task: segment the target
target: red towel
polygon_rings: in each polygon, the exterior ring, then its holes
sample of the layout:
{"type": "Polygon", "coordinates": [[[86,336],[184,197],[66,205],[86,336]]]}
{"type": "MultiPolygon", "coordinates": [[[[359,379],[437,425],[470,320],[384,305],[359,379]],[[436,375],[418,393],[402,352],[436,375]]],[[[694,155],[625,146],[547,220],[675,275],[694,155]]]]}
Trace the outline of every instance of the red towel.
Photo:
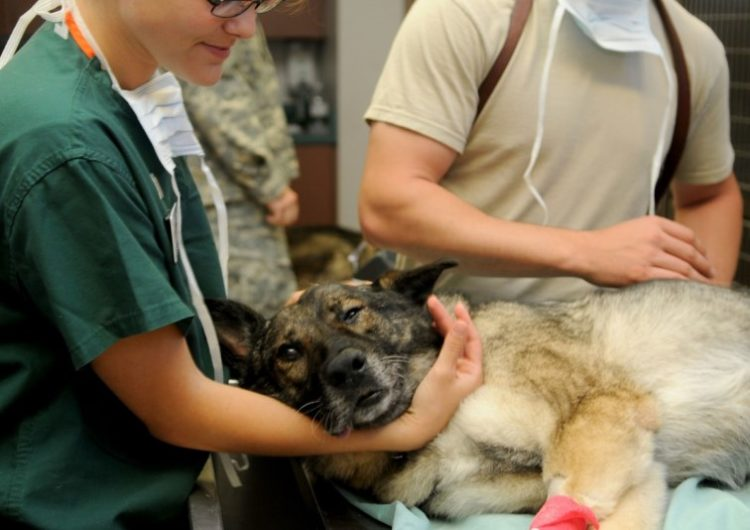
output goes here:
{"type": "Polygon", "coordinates": [[[531,530],[587,530],[591,528],[599,530],[599,522],[591,509],[578,503],[570,497],[559,495],[549,497],[532,521],[531,526],[531,530]]]}

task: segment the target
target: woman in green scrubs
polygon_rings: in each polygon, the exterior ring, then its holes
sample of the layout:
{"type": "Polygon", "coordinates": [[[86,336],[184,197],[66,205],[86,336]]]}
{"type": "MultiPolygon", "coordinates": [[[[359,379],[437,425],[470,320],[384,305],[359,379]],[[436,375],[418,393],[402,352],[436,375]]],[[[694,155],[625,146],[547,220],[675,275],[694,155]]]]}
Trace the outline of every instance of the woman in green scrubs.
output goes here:
{"type": "Polygon", "coordinates": [[[203,86],[217,81],[232,44],[253,34],[257,14],[275,6],[280,1],[160,0],[79,0],[64,3],[63,15],[44,25],[0,72],[0,408],[0,528],[86,529],[133,528],[187,528],[186,500],[209,451],[279,455],[295,455],[368,450],[407,451],[422,446],[445,425],[460,401],[481,382],[481,347],[467,313],[459,307],[455,321],[442,306],[431,304],[434,319],[447,338],[440,359],[416,395],[411,414],[384,428],[336,439],[299,413],[267,397],[216,382],[205,336],[191,300],[190,273],[204,297],[225,296],[220,263],[199,196],[183,159],[156,141],[180,134],[135,112],[141,103],[158,101],[167,91],[150,92],[154,76],[163,70],[203,86]]]}

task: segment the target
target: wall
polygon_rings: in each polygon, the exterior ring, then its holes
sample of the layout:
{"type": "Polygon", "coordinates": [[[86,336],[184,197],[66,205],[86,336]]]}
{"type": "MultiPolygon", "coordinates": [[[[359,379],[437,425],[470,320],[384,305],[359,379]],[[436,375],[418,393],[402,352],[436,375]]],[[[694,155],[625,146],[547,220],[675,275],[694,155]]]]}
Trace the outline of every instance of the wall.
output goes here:
{"type": "Polygon", "coordinates": [[[405,12],[405,0],[336,0],[336,22],[337,122],[337,224],[347,228],[358,229],[357,199],[366,150],[368,130],[363,117],[391,44],[405,12]]]}
{"type": "MultiPolygon", "coordinates": [[[[18,19],[21,15],[33,5],[33,0],[0,0],[0,50],[4,47],[7,39],[15,26],[18,19]]],[[[27,37],[39,24],[38,19],[27,32],[27,37]]]]}

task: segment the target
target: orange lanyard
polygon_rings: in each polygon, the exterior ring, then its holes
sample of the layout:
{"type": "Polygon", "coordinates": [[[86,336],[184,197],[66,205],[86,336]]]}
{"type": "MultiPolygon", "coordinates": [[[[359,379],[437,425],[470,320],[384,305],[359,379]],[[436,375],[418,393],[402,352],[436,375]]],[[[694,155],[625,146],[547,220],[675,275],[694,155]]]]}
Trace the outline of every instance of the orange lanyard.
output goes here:
{"type": "Polygon", "coordinates": [[[68,11],[65,17],[65,22],[74,40],[79,47],[88,59],[92,59],[95,55],[94,51],[89,44],[78,26],[73,16],[72,11],[68,11]]]}

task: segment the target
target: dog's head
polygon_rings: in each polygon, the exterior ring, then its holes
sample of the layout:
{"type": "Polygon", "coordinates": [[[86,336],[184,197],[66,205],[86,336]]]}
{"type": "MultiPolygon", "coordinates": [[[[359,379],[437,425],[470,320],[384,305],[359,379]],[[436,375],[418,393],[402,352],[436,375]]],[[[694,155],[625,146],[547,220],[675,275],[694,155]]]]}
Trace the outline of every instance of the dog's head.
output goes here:
{"type": "Polygon", "coordinates": [[[455,266],[455,262],[440,262],[408,271],[391,271],[369,285],[326,284],[308,289],[296,304],[283,308],[273,319],[267,320],[246,307],[231,301],[207,301],[221,342],[225,360],[233,377],[239,379],[241,386],[275,397],[320,422],[332,434],[344,434],[351,429],[383,425],[395,419],[407,409],[416,388],[434,361],[443,338],[433,328],[425,303],[442,271],[455,266]]]}

